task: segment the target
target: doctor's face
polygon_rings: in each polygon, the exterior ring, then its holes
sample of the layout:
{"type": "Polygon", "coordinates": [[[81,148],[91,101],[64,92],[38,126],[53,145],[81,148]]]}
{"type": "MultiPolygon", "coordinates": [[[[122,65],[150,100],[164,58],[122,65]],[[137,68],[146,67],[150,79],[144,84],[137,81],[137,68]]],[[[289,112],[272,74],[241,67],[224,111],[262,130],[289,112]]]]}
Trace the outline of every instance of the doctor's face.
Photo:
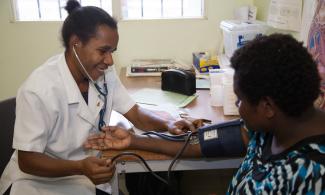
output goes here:
{"type": "MultiPolygon", "coordinates": [[[[113,29],[105,25],[102,25],[98,27],[94,37],[90,38],[88,42],[84,43],[78,43],[75,47],[77,53],[82,63],[90,76],[93,80],[97,80],[101,76],[103,75],[105,70],[110,66],[113,65],[112,53],[116,50],[118,43],[119,36],[118,35],[117,29],[113,29]]],[[[80,66],[78,66],[80,71],[87,77],[84,72],[80,66]]]]}

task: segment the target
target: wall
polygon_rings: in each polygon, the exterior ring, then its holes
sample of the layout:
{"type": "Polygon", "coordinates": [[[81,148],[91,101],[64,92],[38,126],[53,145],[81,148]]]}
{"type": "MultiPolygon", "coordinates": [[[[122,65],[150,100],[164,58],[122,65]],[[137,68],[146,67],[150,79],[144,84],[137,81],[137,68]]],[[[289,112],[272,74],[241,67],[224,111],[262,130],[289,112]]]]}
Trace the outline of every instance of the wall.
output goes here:
{"type": "MultiPolygon", "coordinates": [[[[131,21],[123,21],[119,22],[120,43],[114,57],[117,67],[126,66],[133,58],[177,58],[189,63],[191,62],[191,52],[196,51],[215,50],[219,44],[221,39],[221,33],[218,26],[221,20],[232,18],[233,8],[243,5],[252,4],[254,0],[206,0],[207,12],[207,19],[185,20],[131,21]]],[[[60,30],[62,22],[10,22],[10,15],[12,14],[10,0],[2,0],[0,3],[0,23],[1,29],[0,44],[0,100],[16,95],[17,89],[31,72],[48,58],[55,54],[63,51],[60,40],[60,30]]]]}
{"type": "Polygon", "coordinates": [[[254,0],[254,5],[258,8],[257,13],[257,17],[259,20],[266,21],[267,19],[268,11],[268,7],[270,0],[254,0]]]}
{"type": "MultiPolygon", "coordinates": [[[[311,21],[312,13],[310,17],[310,12],[314,12],[315,0],[302,0],[304,11],[307,12],[305,16],[304,14],[303,17],[307,17],[311,18],[306,20],[308,21],[302,21],[302,31],[305,31],[301,36],[300,32],[288,31],[281,30],[277,29],[271,29],[270,28],[269,33],[275,33],[273,32],[291,34],[297,39],[300,40],[306,40],[306,35],[305,35],[309,28],[311,21]]],[[[257,17],[258,19],[263,21],[267,21],[268,11],[268,7],[270,3],[270,0],[254,0],[254,5],[258,8],[257,17]]]]}

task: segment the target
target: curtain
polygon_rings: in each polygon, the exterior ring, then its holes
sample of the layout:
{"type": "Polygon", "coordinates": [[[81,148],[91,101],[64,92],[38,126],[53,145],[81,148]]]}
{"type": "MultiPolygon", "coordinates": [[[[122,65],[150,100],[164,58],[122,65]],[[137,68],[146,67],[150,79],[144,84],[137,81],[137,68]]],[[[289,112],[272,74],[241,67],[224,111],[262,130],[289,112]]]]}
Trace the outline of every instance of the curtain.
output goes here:
{"type": "Polygon", "coordinates": [[[325,0],[317,0],[317,5],[313,19],[310,28],[308,38],[307,47],[317,64],[318,69],[321,79],[321,90],[322,92],[320,96],[315,103],[317,107],[321,108],[321,109],[325,110],[325,0]]]}

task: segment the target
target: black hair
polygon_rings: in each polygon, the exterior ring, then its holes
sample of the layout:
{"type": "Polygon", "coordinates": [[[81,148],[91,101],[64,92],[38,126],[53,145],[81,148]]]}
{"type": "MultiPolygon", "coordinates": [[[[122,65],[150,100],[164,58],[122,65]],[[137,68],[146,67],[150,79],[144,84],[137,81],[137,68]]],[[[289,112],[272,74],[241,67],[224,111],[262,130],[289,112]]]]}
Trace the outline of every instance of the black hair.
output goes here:
{"type": "Polygon", "coordinates": [[[113,29],[117,29],[117,22],[106,12],[102,9],[94,6],[88,6],[82,7],[78,1],[74,0],[68,0],[65,8],[69,14],[65,20],[63,24],[61,34],[62,32],[62,40],[65,48],[67,49],[69,46],[69,41],[71,36],[75,34],[83,43],[87,43],[91,37],[94,37],[98,26],[102,25],[106,25],[113,29]]]}
{"type": "Polygon", "coordinates": [[[230,61],[235,71],[235,81],[239,91],[250,103],[255,105],[264,97],[270,97],[281,110],[287,115],[293,117],[298,117],[311,106],[320,93],[320,79],[316,64],[304,46],[290,35],[278,34],[273,34],[269,36],[261,36],[256,38],[242,47],[236,50],[230,61]]]}

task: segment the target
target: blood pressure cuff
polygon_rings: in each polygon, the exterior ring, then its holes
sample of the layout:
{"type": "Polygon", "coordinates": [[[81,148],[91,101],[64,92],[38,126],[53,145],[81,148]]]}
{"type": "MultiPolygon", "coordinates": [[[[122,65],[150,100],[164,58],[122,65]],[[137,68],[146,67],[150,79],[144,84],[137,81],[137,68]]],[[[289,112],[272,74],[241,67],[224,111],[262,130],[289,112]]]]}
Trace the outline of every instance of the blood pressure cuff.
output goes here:
{"type": "Polygon", "coordinates": [[[246,150],[243,142],[241,133],[242,119],[237,119],[239,120],[235,120],[222,123],[205,126],[198,129],[198,135],[202,154],[206,157],[240,157],[244,155],[246,150]]]}

